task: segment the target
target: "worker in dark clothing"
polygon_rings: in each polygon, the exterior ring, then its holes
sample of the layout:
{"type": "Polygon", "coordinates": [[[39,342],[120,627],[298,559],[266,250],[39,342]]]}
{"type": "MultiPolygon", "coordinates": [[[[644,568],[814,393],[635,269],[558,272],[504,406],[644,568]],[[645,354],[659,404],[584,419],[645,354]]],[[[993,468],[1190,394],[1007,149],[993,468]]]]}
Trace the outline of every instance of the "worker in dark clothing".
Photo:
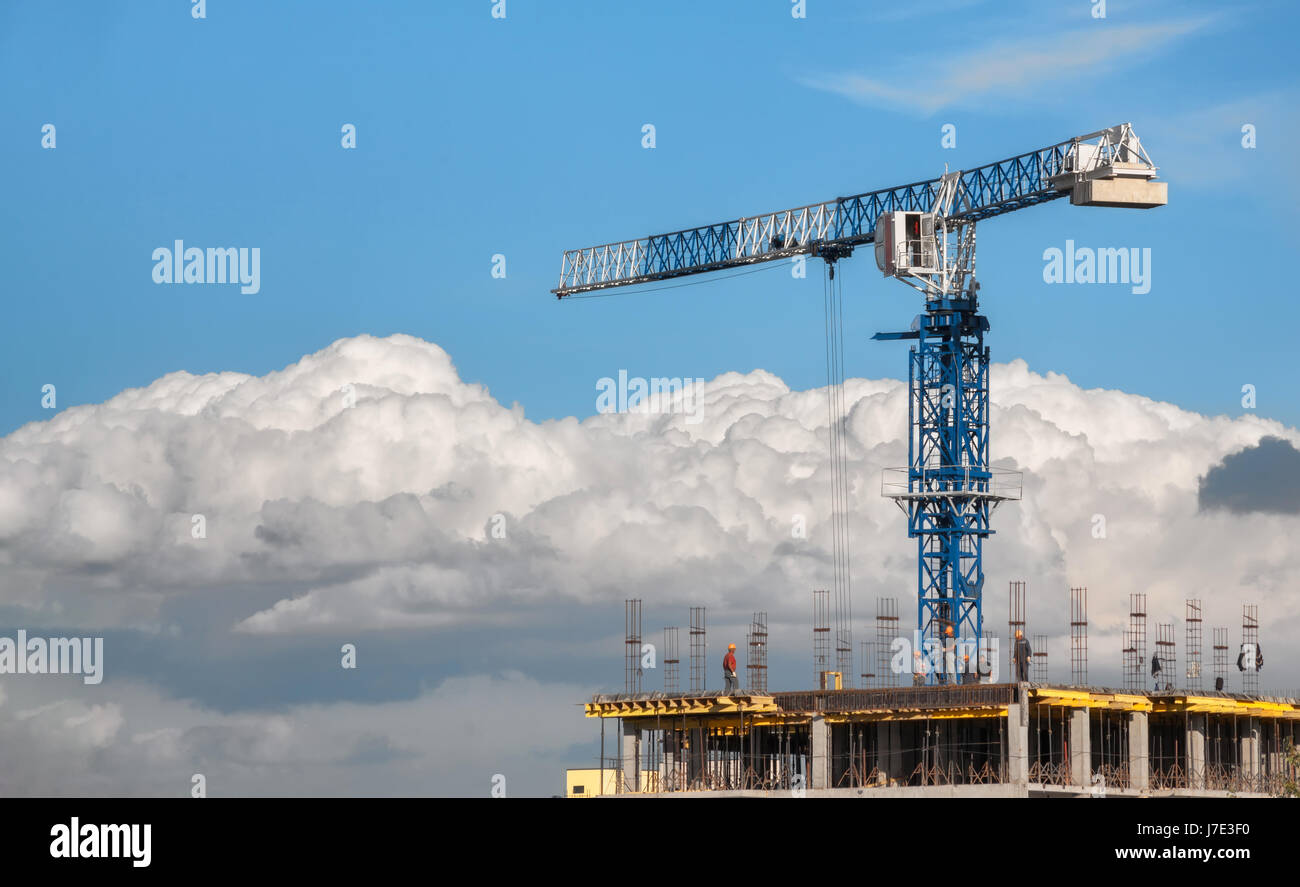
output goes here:
{"type": "Polygon", "coordinates": [[[1032,652],[1029,642],[1024,638],[1023,631],[1018,629],[1015,636],[1016,638],[1012,658],[1017,680],[1020,683],[1028,682],[1032,652]]]}
{"type": "Polygon", "coordinates": [[[1154,683],[1154,689],[1158,691],[1161,688],[1159,684],[1162,671],[1162,666],[1158,655],[1153,654],[1151,662],[1151,673],[1154,683]]]}
{"type": "Polygon", "coordinates": [[[735,643],[729,644],[728,651],[723,660],[724,677],[726,682],[724,692],[725,696],[738,692],[739,688],[736,670],[737,665],[735,655],[734,657],[735,643]]]}
{"type": "Polygon", "coordinates": [[[1221,675],[1215,678],[1215,691],[1222,692],[1224,688],[1224,679],[1221,675]]]}
{"type": "Polygon", "coordinates": [[[976,684],[979,680],[979,675],[970,663],[970,654],[963,654],[963,662],[960,683],[965,684],[976,684]]]}

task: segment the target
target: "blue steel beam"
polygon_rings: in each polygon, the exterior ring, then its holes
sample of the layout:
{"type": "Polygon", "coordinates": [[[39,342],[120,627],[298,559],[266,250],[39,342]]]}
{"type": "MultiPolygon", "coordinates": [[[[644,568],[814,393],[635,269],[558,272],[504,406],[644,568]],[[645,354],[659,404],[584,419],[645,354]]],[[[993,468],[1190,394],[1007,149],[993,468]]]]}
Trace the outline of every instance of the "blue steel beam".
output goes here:
{"type": "MultiPolygon", "coordinates": [[[[873,242],[876,219],[886,211],[932,211],[940,182],[938,178],[782,211],[637,239],[564,252],[559,285],[551,291],[559,297],[595,290],[639,284],[774,260],[801,254],[817,255],[824,248],[847,249],[873,242]]],[[[977,221],[1069,195],[1069,189],[1055,187],[1050,180],[1066,171],[1066,157],[1078,139],[1074,139],[963,172],[949,221],[977,221]]]]}

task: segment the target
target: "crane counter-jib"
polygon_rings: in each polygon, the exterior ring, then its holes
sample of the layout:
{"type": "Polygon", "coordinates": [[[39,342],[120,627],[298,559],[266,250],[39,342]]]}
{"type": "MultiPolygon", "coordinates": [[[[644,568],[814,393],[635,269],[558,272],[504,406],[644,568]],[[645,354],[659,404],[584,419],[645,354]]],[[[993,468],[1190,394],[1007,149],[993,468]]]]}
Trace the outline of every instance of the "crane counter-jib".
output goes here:
{"type": "MultiPolygon", "coordinates": [[[[788,257],[854,247],[872,242],[877,218],[888,212],[932,212],[942,179],[937,178],[785,210],[652,236],[564,252],[559,284],[553,291],[557,297],[708,272],[788,257]]],[[[1157,170],[1127,123],[961,172],[949,219],[976,221],[1070,195],[1073,203],[1103,206],[1149,207],[1164,204],[1164,183],[1149,182],[1157,170]]]]}

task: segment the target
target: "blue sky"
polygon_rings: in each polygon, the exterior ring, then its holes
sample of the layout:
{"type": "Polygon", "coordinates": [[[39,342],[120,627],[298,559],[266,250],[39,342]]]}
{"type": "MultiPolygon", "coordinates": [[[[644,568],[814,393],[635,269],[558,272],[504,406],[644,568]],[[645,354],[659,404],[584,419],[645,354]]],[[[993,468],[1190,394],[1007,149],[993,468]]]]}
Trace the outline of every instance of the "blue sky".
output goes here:
{"type": "MultiPolygon", "coordinates": [[[[518,792],[551,793],[563,765],[591,762],[598,735],[573,706],[594,689],[619,687],[623,599],[644,597],[647,635],[705,602],[714,643],[742,635],[755,607],[771,612],[773,687],[801,687],[808,673],[806,589],[825,586],[828,560],[821,392],[785,397],[754,378],[718,382],[697,437],[629,415],[533,425],[460,383],[477,381],[532,420],[593,414],[602,377],[706,377],[765,368],[799,391],[826,384],[820,269],[797,281],[784,263],[576,302],[553,299],[562,252],[933,178],[1130,120],[1169,185],[1170,205],[1146,212],[1071,207],[1064,199],[979,224],[979,272],[994,361],[1025,360],[1032,372],[998,371],[1009,403],[992,429],[993,459],[1014,458],[1028,479],[1026,500],[1000,514],[989,561],[995,626],[1008,579],[1029,580],[1035,631],[1053,632],[1055,669],[1064,664],[1064,589],[1081,582],[1094,590],[1094,681],[1114,673],[1129,592],[1151,591],[1153,624],[1202,594],[1214,625],[1234,625],[1242,601],[1262,601],[1266,647],[1297,632],[1295,512],[1199,509],[1195,479],[1269,433],[1299,444],[1292,240],[1300,189],[1289,156],[1300,142],[1294,50],[1300,15],[1293,3],[1109,2],[1098,20],[1095,1],[855,3],[807,0],[805,19],[791,17],[791,0],[588,2],[506,0],[506,19],[492,18],[493,0],[367,3],[210,0],[200,21],[187,0],[56,3],[0,2],[0,145],[5,322],[0,343],[0,623],[107,635],[110,679],[83,694],[91,736],[121,734],[114,754],[63,748],[67,711],[52,684],[13,683],[0,740],[19,763],[0,774],[0,793],[188,792],[191,771],[210,766],[216,793],[480,793],[492,772],[522,773],[518,792]],[[155,285],[153,251],[179,239],[189,246],[258,248],[261,285],[155,285]],[[1152,286],[1045,284],[1044,250],[1082,247],[1150,250],[1152,286]],[[242,371],[262,379],[213,381],[200,395],[175,378],[153,386],[154,401],[51,418],[41,387],[55,384],[60,412],[178,372],[242,371]],[[1125,396],[1077,390],[1118,389],[1211,415],[1243,416],[1242,385],[1256,386],[1256,414],[1288,425],[1193,420],[1125,396]],[[536,748],[492,724],[531,705],[536,748]],[[368,385],[354,411],[332,395],[347,377],[368,385]],[[805,545],[788,539],[791,515],[809,512],[814,528],[805,545]],[[358,642],[364,667],[343,673],[337,650],[358,642]],[[508,541],[485,533],[497,514],[511,516],[508,541]],[[312,353],[296,378],[264,377],[312,353]],[[197,513],[210,519],[202,544],[189,531],[197,513]],[[1112,520],[1105,543],[1092,532],[1098,513],[1112,520]],[[341,147],[343,125],[356,126],[356,149],[341,147]],[[492,278],[493,254],[506,256],[506,278],[492,278]],[[940,146],[946,124],[956,126],[956,149],[940,146]]],[[[862,629],[879,594],[912,595],[915,549],[894,506],[875,494],[879,468],[903,459],[900,386],[849,381],[857,403],[854,610],[862,629]]],[[[920,299],[861,254],[843,263],[847,376],[904,378],[907,346],[869,341],[876,331],[906,329],[920,299]]],[[[1220,479],[1226,500],[1253,478],[1295,474],[1255,452],[1220,479]]],[[[1294,663],[1267,681],[1294,683],[1294,663]]]]}
{"type": "MultiPolygon", "coordinates": [[[[9,2],[0,7],[0,154],[8,185],[0,219],[6,244],[6,317],[0,371],[0,431],[42,418],[41,385],[56,384],[59,408],[101,400],[174,370],[268,372],[343,336],[407,332],[446,347],[463,374],[537,418],[594,413],[596,379],[617,374],[702,376],[765,367],[800,389],[825,382],[819,272],[800,282],[780,269],[673,290],[562,304],[552,298],[562,251],[899,184],[1002,158],[1118,122],[1132,121],[1170,186],[1170,206],[1147,213],[1075,208],[1061,201],[982,224],[978,262],[995,361],[1024,358],[1035,371],[1060,371],[1082,386],[1120,388],[1210,414],[1241,414],[1241,385],[1257,385],[1259,415],[1300,423],[1290,338],[1298,312],[1286,281],[1297,192],[1285,151],[1296,142],[1294,58],[1288,45],[1300,16],[1290,3],[1107,3],[1106,19],[1092,19],[1090,2],[855,4],[808,0],[806,20],[793,19],[788,1],[628,4],[509,1],[502,21],[482,2],[353,4],[209,2],[202,22],[179,0],[123,4],[9,2]],[[152,251],[179,238],[189,245],[260,247],[262,291],[244,296],[236,287],[154,285],[152,251]],[[1124,286],[1044,285],[1042,251],[1070,239],[1081,245],[1151,248],[1153,289],[1139,297],[1124,286]],[[837,89],[849,78],[890,83],[893,92],[837,89]],[[940,148],[942,124],[957,125],[957,149],[940,148]],[[356,124],[357,149],[340,148],[342,124],[356,124]],[[507,279],[490,277],[492,254],[507,256],[507,279]],[[1257,126],[1258,148],[1240,147],[1244,123],[1257,126]],[[57,148],[42,150],[41,127],[57,126],[57,148]],[[656,125],[657,147],[641,148],[642,124],[656,125]]],[[[918,308],[910,289],[881,279],[867,254],[845,263],[847,374],[900,377],[906,364],[901,346],[868,342],[873,331],[904,327],[918,308]]]]}

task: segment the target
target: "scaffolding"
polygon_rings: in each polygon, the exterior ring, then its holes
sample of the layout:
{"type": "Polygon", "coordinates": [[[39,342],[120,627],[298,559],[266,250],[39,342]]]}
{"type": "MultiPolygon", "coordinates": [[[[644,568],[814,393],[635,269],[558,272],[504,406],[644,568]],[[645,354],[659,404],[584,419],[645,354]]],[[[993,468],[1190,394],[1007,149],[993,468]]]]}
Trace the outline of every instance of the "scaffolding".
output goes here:
{"type": "Polygon", "coordinates": [[[826,674],[832,670],[830,664],[829,590],[813,590],[813,613],[812,632],[814,671],[814,688],[824,684],[826,674]]]}
{"type": "Polygon", "coordinates": [[[680,691],[679,630],[677,626],[664,627],[664,646],[662,662],[663,668],[663,689],[666,695],[675,695],[680,691]]]}
{"type": "Polygon", "coordinates": [[[1185,675],[1187,689],[1198,691],[1202,689],[1202,632],[1201,601],[1197,599],[1187,599],[1185,617],[1185,640],[1187,664],[1185,675]]]}
{"type": "Polygon", "coordinates": [[[690,672],[691,692],[696,694],[703,693],[706,687],[706,607],[691,607],[690,612],[689,634],[690,652],[690,672]]]}
{"type": "Polygon", "coordinates": [[[899,621],[896,597],[877,598],[876,611],[876,650],[877,662],[876,671],[879,687],[894,687],[897,681],[891,666],[891,657],[893,641],[899,637],[899,621]]]}
{"type": "Polygon", "coordinates": [[[1146,593],[1131,593],[1130,598],[1129,626],[1125,634],[1125,642],[1123,650],[1123,670],[1126,689],[1141,690],[1145,687],[1146,661],[1146,593]]]}
{"type": "Polygon", "coordinates": [[[746,667],[747,671],[747,688],[752,693],[765,694],[768,690],[768,636],[766,611],[754,611],[747,639],[748,654],[746,667]]]}
{"type": "Polygon", "coordinates": [[[1242,654],[1241,658],[1243,685],[1243,692],[1250,695],[1256,695],[1259,691],[1259,674],[1257,663],[1260,658],[1258,631],[1258,604],[1243,604],[1242,641],[1242,654]],[[1252,657],[1257,661],[1250,661],[1252,657]]]}
{"type": "Polygon", "coordinates": [[[642,692],[642,670],[641,666],[642,648],[641,623],[641,599],[630,599],[625,601],[625,692],[632,694],[642,692]]]}
{"type": "Polygon", "coordinates": [[[1215,679],[1215,691],[1222,691],[1226,690],[1226,684],[1228,661],[1227,627],[1214,627],[1213,632],[1213,664],[1215,679]]]}
{"type": "Polygon", "coordinates": [[[1035,683],[1044,684],[1048,682],[1048,666],[1047,639],[1046,635],[1034,635],[1032,653],[1033,679],[1035,683]]]}
{"type": "MultiPolygon", "coordinates": [[[[1156,652],[1155,656],[1159,666],[1159,672],[1153,675],[1154,689],[1170,691],[1174,688],[1177,668],[1176,649],[1174,634],[1174,626],[1172,622],[1157,624],[1156,652]]],[[[1156,670],[1153,662],[1153,673],[1156,670]]]]}
{"type": "Polygon", "coordinates": [[[1074,587],[1070,589],[1071,597],[1071,683],[1075,686],[1087,686],[1088,631],[1087,608],[1087,587],[1074,587]]]}

